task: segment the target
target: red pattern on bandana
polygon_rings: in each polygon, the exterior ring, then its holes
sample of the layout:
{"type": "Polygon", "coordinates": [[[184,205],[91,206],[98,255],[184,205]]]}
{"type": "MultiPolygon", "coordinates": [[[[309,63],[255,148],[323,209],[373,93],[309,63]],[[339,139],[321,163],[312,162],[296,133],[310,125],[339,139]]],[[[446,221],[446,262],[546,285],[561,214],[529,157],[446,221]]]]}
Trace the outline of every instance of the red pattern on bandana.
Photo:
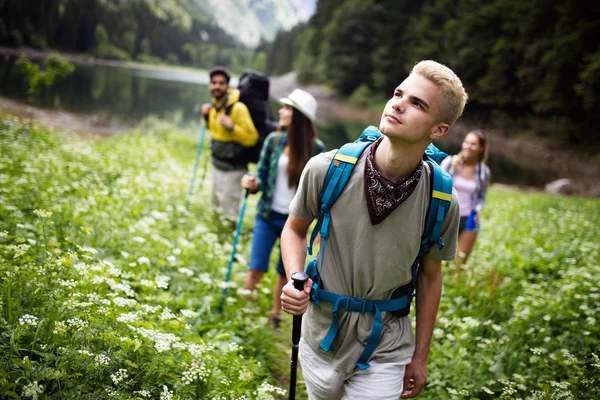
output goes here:
{"type": "Polygon", "coordinates": [[[412,194],[422,175],[422,160],[420,160],[416,169],[408,177],[404,178],[397,182],[393,182],[382,176],[375,163],[374,156],[376,150],[383,138],[380,138],[370,146],[367,156],[364,171],[364,183],[365,195],[370,218],[373,225],[377,225],[381,222],[412,194]]]}

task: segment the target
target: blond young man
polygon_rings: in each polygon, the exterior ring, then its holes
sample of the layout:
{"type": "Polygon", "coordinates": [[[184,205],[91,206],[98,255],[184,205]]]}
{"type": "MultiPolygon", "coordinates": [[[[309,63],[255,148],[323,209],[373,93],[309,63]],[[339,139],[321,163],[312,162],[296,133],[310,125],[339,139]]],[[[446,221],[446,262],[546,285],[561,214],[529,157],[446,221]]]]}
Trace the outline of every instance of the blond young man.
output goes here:
{"type": "MultiPolygon", "coordinates": [[[[344,190],[331,209],[330,236],[321,266],[319,253],[318,267],[324,289],[339,295],[370,300],[387,300],[395,290],[411,281],[411,265],[417,255],[431,192],[429,167],[422,160],[423,153],[432,140],[442,138],[462,113],[467,97],[461,82],[451,69],[428,59],[417,64],[406,79],[397,87],[384,109],[379,129],[384,136],[363,152],[344,190]]],[[[422,260],[416,284],[416,333],[414,338],[409,317],[396,317],[385,311],[380,341],[369,360],[370,368],[360,369],[355,365],[370,335],[374,319],[373,313],[339,311],[339,330],[330,353],[319,348],[332,322],[331,304],[323,302],[319,306],[308,300],[312,281],[307,282],[303,291],[296,290],[291,281],[286,284],[281,297],[283,310],[294,315],[304,314],[300,347],[300,360],[310,399],[392,399],[416,397],[424,387],[427,377],[427,364],[432,334],[442,290],[441,261],[455,258],[459,216],[458,199],[454,191],[451,205],[442,227],[443,250],[435,246],[422,260]]],[[[306,254],[306,235],[311,222],[318,216],[319,196],[327,171],[336,151],[332,151],[314,157],[305,168],[295,197],[290,206],[290,214],[281,237],[282,255],[288,278],[294,273],[304,270],[306,254]]]]}

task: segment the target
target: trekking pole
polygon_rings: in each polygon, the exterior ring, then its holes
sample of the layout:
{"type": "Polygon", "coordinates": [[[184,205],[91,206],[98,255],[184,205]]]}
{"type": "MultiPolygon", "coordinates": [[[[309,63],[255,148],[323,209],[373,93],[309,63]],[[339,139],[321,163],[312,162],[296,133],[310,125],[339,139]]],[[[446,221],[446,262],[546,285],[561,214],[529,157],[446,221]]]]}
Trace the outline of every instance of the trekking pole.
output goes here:
{"type": "Polygon", "coordinates": [[[235,257],[237,243],[241,229],[242,224],[248,196],[251,190],[246,189],[243,202],[241,209],[234,239],[232,251],[228,267],[228,271],[225,280],[225,284],[222,291],[218,312],[222,313],[227,291],[229,281],[232,269],[232,265],[235,257]]]}
{"type": "MultiPolygon", "coordinates": [[[[291,371],[290,376],[289,400],[294,400],[295,398],[296,387],[297,367],[298,360],[299,344],[301,333],[302,315],[295,315],[293,318],[292,345],[291,371]]],[[[308,279],[308,275],[303,272],[297,272],[291,275],[294,282],[294,287],[299,291],[304,290],[304,284],[308,279]]]]}
{"type": "Polygon", "coordinates": [[[205,137],[207,123],[204,122],[201,129],[201,132],[194,165],[192,178],[188,192],[186,206],[186,211],[189,211],[190,207],[190,204],[193,192],[194,184],[196,176],[197,169],[205,137]]]}

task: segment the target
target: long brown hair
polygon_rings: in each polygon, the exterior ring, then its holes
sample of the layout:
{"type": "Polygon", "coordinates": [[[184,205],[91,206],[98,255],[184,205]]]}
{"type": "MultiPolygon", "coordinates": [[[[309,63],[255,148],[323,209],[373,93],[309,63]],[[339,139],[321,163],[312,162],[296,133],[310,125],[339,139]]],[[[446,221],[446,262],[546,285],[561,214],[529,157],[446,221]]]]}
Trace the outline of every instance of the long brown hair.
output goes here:
{"type": "MultiPolygon", "coordinates": [[[[483,149],[482,153],[481,153],[478,161],[481,163],[486,164],[488,160],[489,152],[489,144],[487,136],[484,130],[474,130],[467,133],[465,137],[470,134],[474,134],[479,140],[479,144],[483,149]]],[[[452,170],[455,171],[463,158],[462,149],[455,158],[453,163],[452,170]]]]}
{"type": "Polygon", "coordinates": [[[290,125],[288,128],[287,144],[290,148],[288,165],[286,170],[288,177],[288,187],[293,188],[298,186],[301,174],[311,156],[314,138],[316,138],[316,132],[312,121],[296,109],[292,108],[293,111],[290,125]]]}

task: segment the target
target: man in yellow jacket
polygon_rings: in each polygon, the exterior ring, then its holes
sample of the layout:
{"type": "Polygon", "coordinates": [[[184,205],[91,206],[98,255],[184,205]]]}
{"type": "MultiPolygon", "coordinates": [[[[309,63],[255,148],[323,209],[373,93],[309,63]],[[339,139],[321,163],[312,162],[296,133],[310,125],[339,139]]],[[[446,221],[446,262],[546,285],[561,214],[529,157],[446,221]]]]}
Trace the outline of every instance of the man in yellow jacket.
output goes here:
{"type": "Polygon", "coordinates": [[[258,133],[255,127],[248,109],[245,104],[239,102],[239,90],[230,88],[229,83],[231,75],[227,68],[216,66],[209,71],[210,80],[209,89],[213,97],[211,104],[203,104],[202,109],[203,116],[207,121],[207,126],[211,135],[212,169],[211,202],[216,209],[229,219],[235,221],[238,217],[241,194],[240,181],[247,172],[247,162],[244,157],[245,149],[254,146],[258,139],[258,133]]]}

